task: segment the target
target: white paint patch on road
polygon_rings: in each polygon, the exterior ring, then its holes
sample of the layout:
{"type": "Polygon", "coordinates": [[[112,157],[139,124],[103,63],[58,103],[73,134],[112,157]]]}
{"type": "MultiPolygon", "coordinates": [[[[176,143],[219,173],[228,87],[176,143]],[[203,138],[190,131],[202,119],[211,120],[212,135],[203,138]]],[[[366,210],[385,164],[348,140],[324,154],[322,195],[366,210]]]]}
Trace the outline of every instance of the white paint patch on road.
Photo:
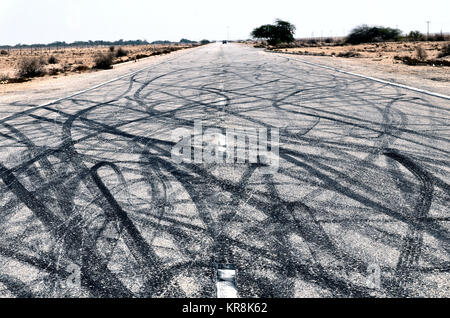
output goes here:
{"type": "Polygon", "coordinates": [[[233,265],[219,265],[217,269],[217,281],[216,285],[217,291],[217,298],[222,299],[229,299],[238,298],[238,295],[236,283],[236,271],[233,265]]]}

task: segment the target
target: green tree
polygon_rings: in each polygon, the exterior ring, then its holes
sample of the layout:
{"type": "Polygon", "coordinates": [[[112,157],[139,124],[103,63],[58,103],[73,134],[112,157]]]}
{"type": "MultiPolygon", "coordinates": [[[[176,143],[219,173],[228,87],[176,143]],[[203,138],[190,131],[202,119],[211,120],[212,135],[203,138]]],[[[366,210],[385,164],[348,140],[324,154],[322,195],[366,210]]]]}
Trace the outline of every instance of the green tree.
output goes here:
{"type": "Polygon", "coordinates": [[[273,25],[271,24],[263,25],[257,28],[252,31],[251,36],[255,39],[260,39],[268,41],[269,45],[277,45],[281,43],[290,43],[295,40],[294,36],[296,29],[294,25],[286,21],[278,19],[273,25]]]}

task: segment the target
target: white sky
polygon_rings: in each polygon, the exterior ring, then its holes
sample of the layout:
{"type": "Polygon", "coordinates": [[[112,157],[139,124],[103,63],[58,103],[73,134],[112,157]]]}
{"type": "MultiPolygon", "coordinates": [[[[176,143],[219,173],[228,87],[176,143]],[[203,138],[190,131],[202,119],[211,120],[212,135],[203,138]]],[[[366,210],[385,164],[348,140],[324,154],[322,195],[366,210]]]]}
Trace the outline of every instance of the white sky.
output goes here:
{"type": "Polygon", "coordinates": [[[230,26],[230,39],[247,39],[252,29],[262,24],[271,23],[277,18],[286,19],[297,26],[297,37],[321,36],[342,35],[357,25],[365,23],[401,28],[405,33],[416,29],[426,33],[427,29],[426,21],[431,20],[431,32],[450,32],[450,1],[446,0],[308,0],[183,0],[12,0],[0,0],[0,44],[35,43],[47,43],[55,41],[100,40],[136,39],[177,41],[184,37],[193,40],[209,39],[214,40],[227,39],[227,26],[230,26]]]}

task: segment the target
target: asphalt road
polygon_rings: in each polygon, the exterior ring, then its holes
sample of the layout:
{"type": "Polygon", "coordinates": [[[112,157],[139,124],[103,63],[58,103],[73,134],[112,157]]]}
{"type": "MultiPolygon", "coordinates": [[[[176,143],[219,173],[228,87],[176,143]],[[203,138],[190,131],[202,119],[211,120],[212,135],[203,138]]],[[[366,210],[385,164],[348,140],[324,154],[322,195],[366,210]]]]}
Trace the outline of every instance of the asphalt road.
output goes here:
{"type": "Polygon", "coordinates": [[[0,118],[0,297],[216,297],[216,264],[235,265],[237,290],[240,297],[402,297],[410,296],[450,297],[449,140],[450,101],[305,64],[287,56],[271,54],[241,45],[214,44],[196,49],[148,69],[52,104],[24,109],[10,104],[11,111],[0,118]],[[280,128],[279,171],[272,175],[261,174],[257,164],[200,164],[176,163],[170,155],[175,143],[171,133],[180,128],[192,129],[195,120],[203,120],[203,128],[280,128]]]}

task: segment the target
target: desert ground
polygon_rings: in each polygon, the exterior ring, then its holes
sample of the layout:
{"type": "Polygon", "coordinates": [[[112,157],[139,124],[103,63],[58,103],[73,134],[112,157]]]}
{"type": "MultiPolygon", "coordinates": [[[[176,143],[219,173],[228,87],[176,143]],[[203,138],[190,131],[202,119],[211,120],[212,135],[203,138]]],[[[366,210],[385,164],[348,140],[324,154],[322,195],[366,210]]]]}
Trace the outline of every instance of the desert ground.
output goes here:
{"type": "MultiPolygon", "coordinates": [[[[328,56],[345,57],[362,58],[367,59],[384,64],[397,64],[402,63],[394,58],[397,56],[408,56],[412,58],[417,58],[417,48],[421,47],[425,50],[427,59],[441,59],[439,55],[443,48],[450,43],[450,41],[429,42],[424,41],[422,42],[397,42],[373,43],[354,45],[333,45],[319,44],[319,45],[285,49],[285,51],[290,52],[309,54],[315,54],[328,56]]],[[[450,61],[450,56],[442,57],[442,60],[450,61]]]]}
{"type": "Polygon", "coordinates": [[[95,67],[95,58],[100,54],[112,54],[114,57],[113,64],[118,64],[137,60],[156,55],[166,54],[178,50],[193,47],[190,45],[172,44],[174,45],[149,45],[102,47],[66,48],[59,48],[20,49],[0,50],[0,93],[2,90],[1,86],[6,85],[12,85],[18,82],[29,81],[29,78],[21,78],[18,74],[18,65],[21,60],[29,58],[37,58],[42,61],[44,69],[43,77],[50,77],[65,76],[76,73],[91,72],[95,67]]]}

